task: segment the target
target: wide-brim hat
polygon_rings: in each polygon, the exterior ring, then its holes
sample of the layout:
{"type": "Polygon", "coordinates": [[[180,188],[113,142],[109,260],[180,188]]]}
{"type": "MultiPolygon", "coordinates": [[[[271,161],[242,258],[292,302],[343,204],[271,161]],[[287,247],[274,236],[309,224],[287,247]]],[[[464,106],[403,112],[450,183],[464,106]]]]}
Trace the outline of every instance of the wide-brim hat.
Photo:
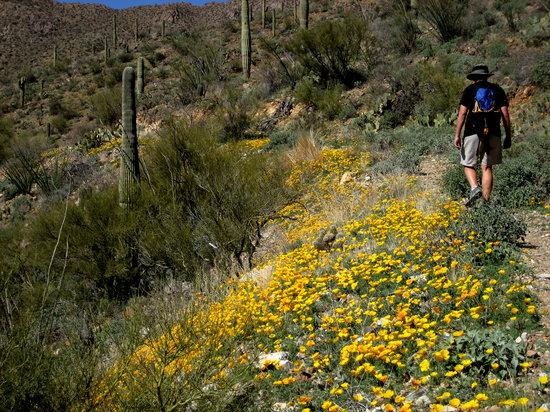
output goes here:
{"type": "Polygon", "coordinates": [[[487,78],[493,75],[495,73],[490,72],[488,66],[484,65],[476,65],[467,76],[467,79],[472,80],[477,80],[487,78]]]}

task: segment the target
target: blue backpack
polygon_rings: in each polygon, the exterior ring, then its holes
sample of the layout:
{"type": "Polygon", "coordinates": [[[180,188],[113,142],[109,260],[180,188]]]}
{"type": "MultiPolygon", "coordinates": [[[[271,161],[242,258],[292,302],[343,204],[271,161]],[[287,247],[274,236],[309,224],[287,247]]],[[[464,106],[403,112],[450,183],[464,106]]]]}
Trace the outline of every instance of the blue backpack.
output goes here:
{"type": "MultiPolygon", "coordinates": [[[[488,87],[480,87],[476,93],[474,106],[473,113],[489,113],[497,111],[496,102],[494,90],[488,87]]],[[[487,137],[489,133],[489,130],[487,122],[487,114],[484,117],[484,128],[483,132],[485,137],[487,137]]]]}

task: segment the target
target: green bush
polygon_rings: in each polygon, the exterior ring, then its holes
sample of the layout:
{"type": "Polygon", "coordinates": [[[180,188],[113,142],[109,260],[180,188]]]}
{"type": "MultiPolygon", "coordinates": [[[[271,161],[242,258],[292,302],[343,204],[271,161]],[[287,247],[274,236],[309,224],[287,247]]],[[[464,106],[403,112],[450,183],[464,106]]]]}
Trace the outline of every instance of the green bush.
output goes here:
{"type": "Polygon", "coordinates": [[[422,100],[416,107],[416,113],[418,117],[422,117],[427,116],[431,122],[439,115],[449,117],[457,111],[458,103],[464,87],[464,78],[453,70],[453,62],[448,58],[441,58],[440,61],[433,65],[428,63],[422,64],[418,67],[418,74],[420,81],[419,87],[422,100]]]}
{"type": "Polygon", "coordinates": [[[317,78],[323,84],[334,82],[338,82],[350,87],[362,77],[353,65],[364,57],[366,50],[366,44],[370,37],[369,32],[363,19],[354,17],[347,17],[341,20],[324,20],[308,30],[301,30],[287,43],[287,48],[304,69],[305,75],[310,75],[317,78]]]}
{"type": "Polygon", "coordinates": [[[287,130],[277,130],[269,135],[270,141],[266,149],[276,149],[284,147],[288,148],[293,147],[297,140],[298,136],[295,131],[287,130]]]}
{"type": "Polygon", "coordinates": [[[249,94],[241,94],[234,90],[230,89],[226,89],[218,105],[217,117],[220,128],[220,140],[224,142],[241,140],[247,138],[252,124],[252,119],[250,112],[253,102],[253,97],[249,94]]]}
{"type": "Polygon", "coordinates": [[[51,118],[50,121],[52,128],[60,134],[64,134],[67,131],[68,127],[68,121],[66,117],[60,114],[51,118]]]}
{"type": "Polygon", "coordinates": [[[455,199],[459,199],[464,197],[468,195],[470,187],[465,177],[463,167],[457,162],[448,168],[444,173],[442,179],[442,186],[445,192],[455,199]]]}
{"type": "Polygon", "coordinates": [[[494,373],[501,379],[515,378],[522,370],[519,364],[526,360],[525,351],[525,344],[515,342],[516,337],[511,334],[509,330],[488,328],[487,329],[467,330],[465,334],[456,340],[456,346],[457,352],[466,354],[469,359],[473,361],[470,367],[477,372],[479,379],[486,378],[489,373],[494,373]],[[495,372],[491,366],[495,362],[506,366],[495,372]],[[488,348],[492,350],[491,353],[487,353],[488,348]]]}
{"type": "Polygon", "coordinates": [[[497,40],[489,43],[486,47],[486,55],[491,58],[497,59],[505,57],[508,55],[508,46],[506,42],[501,40],[497,40]]]}
{"type": "Polygon", "coordinates": [[[9,148],[12,140],[14,136],[14,132],[13,123],[9,118],[5,117],[0,117],[0,165],[6,159],[9,148]]]}
{"type": "Polygon", "coordinates": [[[447,42],[463,34],[465,30],[463,23],[463,18],[468,5],[468,0],[458,2],[446,0],[424,0],[418,2],[418,8],[419,14],[435,31],[440,41],[447,42]]]}
{"type": "MultiPolygon", "coordinates": [[[[535,64],[532,71],[532,75],[533,83],[545,90],[550,89],[550,68],[547,62],[548,60],[543,57],[542,59],[535,64]]],[[[545,54],[550,58],[550,52],[545,54]]]]}
{"type": "Polygon", "coordinates": [[[511,31],[517,31],[517,20],[520,14],[524,11],[527,6],[527,0],[496,0],[495,5],[496,9],[502,12],[506,19],[508,26],[511,31]]]}
{"type": "Polygon", "coordinates": [[[112,89],[106,89],[96,92],[90,99],[93,116],[102,124],[106,126],[112,126],[119,122],[122,116],[121,101],[121,92],[120,88],[114,88],[112,89]]]}
{"type": "Polygon", "coordinates": [[[509,210],[502,206],[495,203],[483,203],[480,207],[468,209],[461,218],[459,225],[464,233],[476,232],[478,239],[484,242],[490,242],[501,241],[513,244],[521,240],[525,237],[527,226],[521,219],[513,215],[509,210]]]}
{"type": "Polygon", "coordinates": [[[308,106],[312,107],[325,115],[327,119],[331,120],[337,117],[342,109],[340,99],[342,91],[342,87],[338,85],[331,87],[323,87],[316,84],[313,79],[306,77],[301,80],[296,86],[295,95],[297,101],[301,102],[308,106]]]}

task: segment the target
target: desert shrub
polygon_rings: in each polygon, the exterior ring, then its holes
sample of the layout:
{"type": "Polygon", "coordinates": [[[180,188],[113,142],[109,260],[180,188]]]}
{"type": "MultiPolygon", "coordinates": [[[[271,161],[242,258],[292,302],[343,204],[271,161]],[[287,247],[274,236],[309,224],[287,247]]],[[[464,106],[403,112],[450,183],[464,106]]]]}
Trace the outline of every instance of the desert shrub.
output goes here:
{"type": "Polygon", "coordinates": [[[5,160],[9,147],[14,136],[14,132],[13,123],[9,118],[5,117],[0,117],[0,165],[5,160]]]}
{"type": "Polygon", "coordinates": [[[342,91],[342,87],[338,85],[324,87],[316,84],[313,79],[306,77],[299,82],[296,87],[295,94],[297,101],[301,102],[319,111],[325,115],[327,119],[332,120],[340,113],[342,106],[340,100],[342,91]]]}
{"type": "Polygon", "coordinates": [[[67,131],[68,127],[68,121],[66,117],[61,114],[55,116],[50,119],[50,121],[52,128],[60,134],[64,134],[67,131]]]}
{"type": "Polygon", "coordinates": [[[424,156],[437,154],[441,155],[449,152],[451,145],[450,137],[452,132],[450,127],[429,127],[415,126],[408,128],[399,128],[391,130],[382,130],[378,132],[370,132],[366,134],[366,139],[371,149],[377,152],[385,153],[385,158],[374,164],[373,170],[383,174],[399,172],[417,173],[421,162],[424,156]]]}
{"type": "Polygon", "coordinates": [[[17,188],[17,193],[24,194],[30,193],[33,185],[36,181],[40,164],[39,146],[34,146],[34,143],[25,142],[20,139],[14,143],[10,150],[9,159],[3,166],[3,170],[8,182],[13,186],[17,188]]]}
{"type": "Polygon", "coordinates": [[[503,13],[506,19],[508,26],[511,31],[517,31],[517,22],[518,18],[521,13],[527,6],[527,0],[495,0],[495,8],[503,13]]]}
{"type": "Polygon", "coordinates": [[[433,65],[428,63],[421,64],[418,69],[418,74],[420,81],[419,85],[422,101],[416,108],[416,113],[419,117],[426,116],[432,121],[439,114],[446,116],[456,113],[461,94],[464,87],[464,81],[463,77],[455,72],[452,67],[450,59],[441,58],[439,62],[433,65]]]}
{"type": "Polygon", "coordinates": [[[223,54],[220,45],[202,40],[197,35],[181,38],[174,36],[171,40],[176,48],[182,55],[182,59],[178,65],[178,69],[180,80],[178,94],[181,101],[187,103],[205,95],[210,85],[216,81],[220,81],[223,77],[223,54]]]}
{"type": "Polygon", "coordinates": [[[416,43],[419,37],[420,31],[413,15],[411,11],[406,8],[403,2],[399,2],[396,6],[396,11],[390,22],[391,28],[390,34],[391,34],[392,45],[401,52],[407,54],[413,51],[416,47],[416,43]]]}
{"type": "Polygon", "coordinates": [[[106,126],[112,126],[120,121],[122,115],[121,102],[121,92],[119,88],[114,88],[112,89],[104,89],[97,92],[90,98],[93,116],[102,124],[106,126]]]}
{"type": "MultiPolygon", "coordinates": [[[[547,60],[543,58],[537,62],[534,66],[532,71],[532,75],[533,83],[545,90],[550,89],[550,68],[548,64],[547,65],[547,60]]],[[[550,58],[550,51],[545,54],[550,58]]]]}
{"type": "Polygon", "coordinates": [[[267,144],[267,149],[275,149],[294,146],[298,138],[297,132],[290,130],[277,130],[269,135],[270,141],[268,145],[267,144]]]}
{"type": "Polygon", "coordinates": [[[224,142],[240,140],[247,138],[249,130],[252,124],[252,119],[250,112],[253,102],[253,97],[249,94],[241,94],[234,90],[227,89],[223,94],[218,105],[217,117],[220,128],[220,140],[224,142]]]}
{"type": "Polygon", "coordinates": [[[464,33],[463,18],[468,5],[468,1],[457,2],[448,0],[425,0],[418,3],[418,10],[420,15],[435,31],[440,41],[445,42],[449,41],[463,34],[464,33]]]}
{"type": "Polygon", "coordinates": [[[107,88],[112,88],[120,84],[122,79],[122,75],[125,65],[121,64],[116,64],[108,69],[105,75],[104,83],[107,88]]]}
{"type": "Polygon", "coordinates": [[[445,192],[455,199],[459,199],[466,196],[469,193],[470,187],[466,180],[462,166],[457,162],[445,170],[445,171],[442,177],[442,186],[445,192]]]}
{"type": "Polygon", "coordinates": [[[506,42],[501,40],[497,40],[489,43],[486,47],[486,55],[491,58],[498,59],[498,58],[502,58],[508,55],[508,46],[506,42]]]}
{"type": "Polygon", "coordinates": [[[353,86],[354,82],[361,77],[354,67],[355,63],[363,58],[366,51],[366,43],[369,39],[370,35],[364,20],[356,17],[347,17],[341,20],[324,20],[308,30],[301,30],[288,42],[287,48],[290,52],[302,66],[306,75],[311,75],[318,78],[321,83],[339,82],[349,87],[353,86]]]}
{"type": "Polygon", "coordinates": [[[509,210],[502,206],[494,203],[483,203],[480,207],[468,209],[461,218],[460,223],[460,228],[466,233],[475,232],[478,239],[484,242],[488,242],[503,241],[509,243],[515,243],[523,239],[526,233],[527,227],[525,223],[519,218],[513,215],[509,210]]]}
{"type": "Polygon", "coordinates": [[[217,145],[214,130],[188,126],[184,124],[173,124],[162,133],[163,145],[156,148],[151,160],[154,165],[153,181],[162,186],[172,200],[182,220],[189,223],[196,256],[210,262],[217,255],[234,256],[241,265],[244,254],[250,259],[254,252],[259,231],[271,214],[278,210],[281,204],[286,201],[288,194],[284,188],[285,168],[267,154],[261,153],[248,153],[244,156],[237,150],[230,150],[231,145],[217,145]]]}

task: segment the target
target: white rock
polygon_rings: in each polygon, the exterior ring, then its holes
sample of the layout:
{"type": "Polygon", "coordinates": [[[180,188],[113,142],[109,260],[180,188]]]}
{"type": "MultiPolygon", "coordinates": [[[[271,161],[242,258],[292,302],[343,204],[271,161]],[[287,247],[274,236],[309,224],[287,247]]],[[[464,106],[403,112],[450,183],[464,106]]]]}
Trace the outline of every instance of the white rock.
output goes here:
{"type": "Polygon", "coordinates": [[[550,280],[550,273],[541,273],[536,275],[535,274],[536,278],[544,280],[550,280]]]}
{"type": "Polygon", "coordinates": [[[414,402],[415,406],[420,407],[426,407],[430,405],[431,403],[431,401],[429,397],[425,395],[423,395],[415,400],[414,402]]]}
{"type": "Polygon", "coordinates": [[[263,369],[270,365],[274,365],[286,369],[290,368],[291,364],[288,360],[288,352],[273,352],[266,354],[259,354],[259,360],[257,366],[258,368],[263,369]]]}
{"type": "Polygon", "coordinates": [[[274,412],[281,412],[294,411],[296,410],[295,407],[290,406],[286,403],[282,402],[279,402],[272,405],[272,409],[270,409],[274,412]]]}
{"type": "Polygon", "coordinates": [[[442,410],[442,412],[453,412],[458,410],[458,409],[449,405],[445,406],[442,410]]]}

